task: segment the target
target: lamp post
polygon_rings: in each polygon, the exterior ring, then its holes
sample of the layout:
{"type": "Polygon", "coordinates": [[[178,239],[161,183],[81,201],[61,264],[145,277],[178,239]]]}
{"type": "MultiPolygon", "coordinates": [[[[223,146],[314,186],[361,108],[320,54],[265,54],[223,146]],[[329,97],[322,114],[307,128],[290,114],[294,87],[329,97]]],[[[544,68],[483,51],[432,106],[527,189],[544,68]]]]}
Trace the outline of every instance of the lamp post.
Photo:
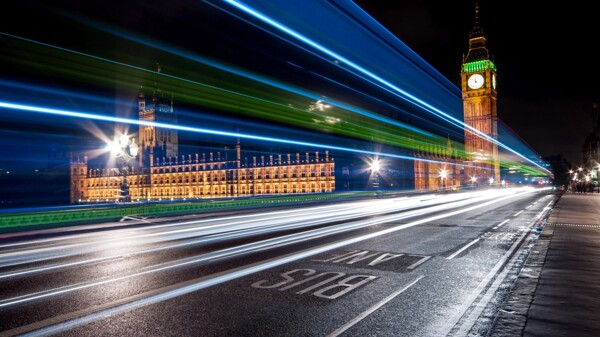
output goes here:
{"type": "Polygon", "coordinates": [[[130,202],[131,200],[129,190],[129,186],[127,182],[127,176],[129,168],[129,161],[137,156],[138,152],[138,147],[135,143],[134,138],[130,138],[126,135],[122,135],[110,145],[111,152],[116,158],[120,158],[121,162],[121,170],[123,177],[123,182],[120,188],[120,198],[122,202],[130,202]]]}
{"type": "Polygon", "coordinates": [[[379,175],[380,165],[379,160],[375,159],[371,164],[370,166],[372,181],[372,185],[376,192],[376,195],[378,195],[379,185],[379,175]]]}
{"type": "Polygon", "coordinates": [[[475,187],[477,182],[477,177],[475,176],[473,176],[470,178],[473,188],[475,187]]]}
{"type": "Polygon", "coordinates": [[[445,190],[446,188],[446,180],[448,173],[447,169],[441,169],[439,175],[441,179],[441,186],[442,190],[445,190]]]}

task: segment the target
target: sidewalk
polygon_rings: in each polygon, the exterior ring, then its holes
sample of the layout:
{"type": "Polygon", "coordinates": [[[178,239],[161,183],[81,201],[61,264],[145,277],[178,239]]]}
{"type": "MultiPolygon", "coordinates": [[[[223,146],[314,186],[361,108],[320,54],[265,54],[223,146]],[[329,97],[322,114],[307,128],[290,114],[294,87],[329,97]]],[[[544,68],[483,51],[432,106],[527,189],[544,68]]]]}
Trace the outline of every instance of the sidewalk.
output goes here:
{"type": "Polygon", "coordinates": [[[535,336],[567,336],[571,337],[588,336],[600,336],[600,194],[581,194],[565,193],[558,202],[533,249],[507,299],[489,335],[494,337],[535,336]]]}

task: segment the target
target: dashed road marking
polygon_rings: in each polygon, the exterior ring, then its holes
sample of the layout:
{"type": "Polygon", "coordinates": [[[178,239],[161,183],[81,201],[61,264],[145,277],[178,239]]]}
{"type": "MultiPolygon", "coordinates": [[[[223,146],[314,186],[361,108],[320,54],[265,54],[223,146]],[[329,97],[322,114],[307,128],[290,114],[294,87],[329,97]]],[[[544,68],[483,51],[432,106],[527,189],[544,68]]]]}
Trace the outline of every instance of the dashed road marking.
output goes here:
{"type": "Polygon", "coordinates": [[[425,276],[422,275],[417,278],[402,288],[396,291],[388,296],[351,320],[328,335],[326,337],[335,337],[341,334],[375,311],[396,297],[408,289],[415,284],[425,276]]]}
{"type": "Polygon", "coordinates": [[[433,256],[424,256],[424,257],[415,263],[407,267],[407,269],[413,269],[425,262],[433,256]]]}
{"type": "Polygon", "coordinates": [[[469,243],[459,250],[450,256],[446,258],[448,259],[452,259],[457,256],[465,250],[469,248],[471,246],[476,243],[481,239],[479,238],[477,238],[469,243]]]}
{"type": "Polygon", "coordinates": [[[508,222],[509,222],[509,219],[507,219],[505,220],[496,226],[491,229],[495,229],[493,230],[497,229],[502,226],[508,222]]]}
{"type": "Polygon", "coordinates": [[[513,215],[515,217],[521,214],[521,212],[522,214],[524,210],[522,210],[513,215]]]}

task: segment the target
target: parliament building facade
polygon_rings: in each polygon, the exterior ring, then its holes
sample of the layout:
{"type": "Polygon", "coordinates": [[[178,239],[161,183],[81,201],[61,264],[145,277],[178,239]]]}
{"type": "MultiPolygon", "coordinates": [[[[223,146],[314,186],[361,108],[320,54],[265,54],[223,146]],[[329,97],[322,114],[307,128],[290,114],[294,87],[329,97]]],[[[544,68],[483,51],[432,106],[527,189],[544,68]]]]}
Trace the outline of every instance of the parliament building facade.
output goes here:
{"type": "MultiPolygon", "coordinates": [[[[335,163],[328,150],[321,153],[270,154],[243,158],[239,140],[233,149],[220,153],[178,155],[178,136],[176,130],[155,127],[150,125],[140,125],[138,133],[139,143],[138,165],[130,167],[94,169],[89,167],[87,156],[71,160],[70,170],[71,182],[70,203],[91,202],[146,201],[235,197],[308,193],[329,193],[335,191],[335,163]]],[[[139,101],[139,119],[146,122],[177,123],[172,104],[154,94],[149,100],[140,92],[139,101]]]]}

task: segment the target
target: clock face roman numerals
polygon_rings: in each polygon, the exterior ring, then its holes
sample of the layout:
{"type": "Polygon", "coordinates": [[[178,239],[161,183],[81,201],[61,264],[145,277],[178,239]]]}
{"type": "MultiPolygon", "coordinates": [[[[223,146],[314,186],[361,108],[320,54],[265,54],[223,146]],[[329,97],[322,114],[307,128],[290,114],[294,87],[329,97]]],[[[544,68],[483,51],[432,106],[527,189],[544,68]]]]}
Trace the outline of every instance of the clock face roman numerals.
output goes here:
{"type": "Polygon", "coordinates": [[[480,74],[474,74],[470,76],[467,81],[467,84],[470,89],[478,89],[482,87],[483,87],[485,81],[484,77],[480,74]]]}

